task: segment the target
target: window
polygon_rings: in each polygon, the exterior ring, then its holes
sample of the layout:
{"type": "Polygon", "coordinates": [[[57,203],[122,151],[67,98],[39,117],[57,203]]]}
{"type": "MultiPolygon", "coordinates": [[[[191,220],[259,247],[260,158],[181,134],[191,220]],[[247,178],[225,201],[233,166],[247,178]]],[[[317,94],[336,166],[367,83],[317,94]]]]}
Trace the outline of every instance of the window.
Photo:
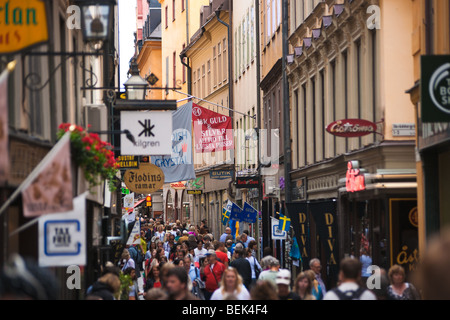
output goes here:
{"type": "Polygon", "coordinates": [[[208,95],[211,94],[212,90],[211,92],[211,60],[208,60],[207,65],[207,89],[208,95]]]}
{"type": "Polygon", "coordinates": [[[251,21],[250,36],[251,42],[250,46],[251,50],[251,60],[253,60],[254,59],[255,51],[254,47],[255,43],[255,8],[256,7],[252,6],[251,11],[251,21]]]}
{"type": "Polygon", "coordinates": [[[176,53],[174,50],[173,55],[173,86],[175,89],[177,80],[176,77],[176,53]]]}
{"type": "Polygon", "coordinates": [[[219,42],[217,46],[218,62],[217,64],[218,68],[218,79],[220,85],[222,81],[222,55],[221,46],[221,42],[219,42]]]}
{"type": "Polygon", "coordinates": [[[270,35],[272,35],[274,34],[277,27],[277,18],[276,1],[278,0],[272,0],[272,19],[272,26],[270,35]]]}
{"type": "Polygon", "coordinates": [[[280,26],[282,19],[282,7],[281,0],[277,0],[277,27],[280,26]]]}
{"type": "Polygon", "coordinates": [[[166,6],[165,9],[165,28],[168,28],[168,6],[166,6]]]}
{"type": "MultiPolygon", "coordinates": [[[[182,67],[182,82],[185,83],[186,83],[186,67],[184,64],[182,67]]],[[[183,48],[183,52],[186,46],[184,43],[182,47],[183,48]]],[[[184,1],[183,2],[184,4],[184,1]]]]}
{"type": "Polygon", "coordinates": [[[250,18],[248,10],[245,18],[246,30],[246,65],[248,66],[250,63],[250,18]]]}
{"type": "Polygon", "coordinates": [[[223,39],[223,76],[223,80],[224,84],[227,80],[228,68],[227,45],[227,38],[223,39]]]}
{"type": "Polygon", "coordinates": [[[193,95],[198,95],[197,86],[197,82],[196,71],[194,71],[193,74],[193,95]]]}
{"type": "Polygon", "coordinates": [[[198,68],[197,71],[197,82],[198,96],[200,97],[202,96],[201,87],[201,83],[200,78],[201,80],[200,68],[198,68]]]}
{"type": "Polygon", "coordinates": [[[176,0],[172,0],[172,7],[173,5],[172,10],[172,14],[173,16],[172,19],[173,17],[172,21],[175,21],[176,11],[175,12],[176,6],[176,0]]]}
{"type": "Polygon", "coordinates": [[[239,50],[239,74],[242,74],[242,68],[243,70],[242,64],[243,66],[242,57],[242,26],[240,25],[238,30],[239,38],[238,44],[239,50]]]}
{"type": "Polygon", "coordinates": [[[182,13],[185,9],[185,0],[181,0],[181,11],[182,13]]]}
{"type": "Polygon", "coordinates": [[[216,47],[213,47],[213,87],[215,88],[217,85],[217,60],[216,51],[216,47]]]}
{"type": "Polygon", "coordinates": [[[271,24],[271,7],[270,0],[266,0],[266,17],[265,21],[266,25],[266,42],[267,44],[270,40],[271,32],[272,34],[271,29],[272,25],[271,24]]]}
{"type": "Polygon", "coordinates": [[[238,69],[238,42],[237,31],[235,31],[234,42],[235,42],[234,47],[234,79],[237,80],[239,72],[238,69]]]}
{"type": "MultiPolygon", "coordinates": [[[[167,56],[166,59],[166,87],[169,87],[169,56],[167,56]]],[[[167,89],[166,91],[166,96],[169,93],[167,89]]]]}
{"type": "Polygon", "coordinates": [[[206,87],[206,71],[205,64],[203,64],[202,67],[202,92],[204,97],[207,96],[206,87]]]}

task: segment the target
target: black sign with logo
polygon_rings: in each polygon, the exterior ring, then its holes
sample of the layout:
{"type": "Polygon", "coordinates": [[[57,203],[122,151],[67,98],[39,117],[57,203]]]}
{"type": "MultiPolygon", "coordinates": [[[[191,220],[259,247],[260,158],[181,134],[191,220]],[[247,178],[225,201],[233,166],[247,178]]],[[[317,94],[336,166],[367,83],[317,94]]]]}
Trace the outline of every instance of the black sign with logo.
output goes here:
{"type": "Polygon", "coordinates": [[[260,178],[255,176],[249,176],[245,177],[236,177],[236,188],[249,188],[247,189],[254,188],[259,188],[260,186],[260,178]]]}
{"type": "Polygon", "coordinates": [[[435,56],[421,56],[421,72],[422,76],[421,81],[421,105],[422,111],[421,118],[423,123],[430,122],[450,122],[450,55],[439,55],[435,56]]]}

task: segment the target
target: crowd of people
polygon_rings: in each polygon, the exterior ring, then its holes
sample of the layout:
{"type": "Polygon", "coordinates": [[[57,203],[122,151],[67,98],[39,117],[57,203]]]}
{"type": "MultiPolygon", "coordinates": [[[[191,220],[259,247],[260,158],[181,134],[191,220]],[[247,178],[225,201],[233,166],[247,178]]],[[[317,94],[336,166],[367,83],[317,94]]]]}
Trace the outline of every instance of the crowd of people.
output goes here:
{"type": "Polygon", "coordinates": [[[321,277],[321,264],[319,259],[312,259],[309,264],[310,269],[299,273],[293,280],[291,270],[281,269],[279,260],[272,256],[270,248],[266,248],[262,260],[258,259],[256,240],[245,230],[238,237],[231,235],[231,228],[226,228],[224,233],[216,239],[207,226],[207,221],[203,220],[200,226],[194,226],[187,221],[183,224],[179,221],[164,225],[160,220],[147,219],[142,223],[140,241],[124,249],[121,260],[118,266],[110,264],[105,268],[104,275],[88,289],[87,299],[116,299],[119,289],[122,294],[121,299],[140,300],[261,300],[332,300],[421,299],[418,290],[410,283],[406,282],[404,269],[396,264],[387,272],[380,274],[382,287],[374,290],[368,290],[361,279],[367,280],[362,267],[367,264],[366,252],[362,252],[361,259],[348,258],[341,261],[338,287],[328,291],[321,277]],[[130,281],[125,287],[121,286],[120,276],[127,276],[130,281]]]}

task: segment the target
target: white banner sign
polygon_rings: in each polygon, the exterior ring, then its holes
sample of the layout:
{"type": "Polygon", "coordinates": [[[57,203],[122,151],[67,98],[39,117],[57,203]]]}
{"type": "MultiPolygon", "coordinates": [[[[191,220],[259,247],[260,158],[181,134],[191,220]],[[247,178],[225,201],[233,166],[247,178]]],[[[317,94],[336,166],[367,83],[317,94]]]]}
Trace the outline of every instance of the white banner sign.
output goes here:
{"type": "Polygon", "coordinates": [[[287,237],[287,232],[279,229],[279,220],[273,217],[271,217],[271,232],[272,240],[285,240],[287,237]]]}
{"type": "Polygon", "coordinates": [[[43,267],[57,266],[86,265],[86,196],[85,194],[74,199],[73,202],[74,210],[69,212],[46,215],[39,218],[39,265],[43,267]]]}
{"type": "Polygon", "coordinates": [[[128,130],[134,138],[134,143],[130,140],[131,136],[124,134],[121,135],[121,155],[139,155],[143,156],[160,155],[168,155],[172,154],[172,112],[158,111],[121,111],[121,130],[128,130]]]}

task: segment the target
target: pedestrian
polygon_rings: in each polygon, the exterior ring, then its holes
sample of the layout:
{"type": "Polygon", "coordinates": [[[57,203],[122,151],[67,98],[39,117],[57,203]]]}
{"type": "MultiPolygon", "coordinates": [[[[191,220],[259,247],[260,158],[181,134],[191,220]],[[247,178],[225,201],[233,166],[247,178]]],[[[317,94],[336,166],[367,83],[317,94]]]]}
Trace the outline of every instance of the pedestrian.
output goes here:
{"type": "Polygon", "coordinates": [[[128,249],[125,248],[122,253],[122,261],[123,265],[121,269],[123,273],[125,270],[131,267],[131,268],[135,269],[135,261],[132,259],[128,249]]]}
{"type": "Polygon", "coordinates": [[[312,271],[313,270],[315,273],[315,277],[319,284],[321,288],[322,294],[325,295],[327,291],[326,292],[326,287],[322,279],[321,272],[322,268],[320,260],[316,258],[312,258],[309,264],[312,271]]]}
{"type": "Polygon", "coordinates": [[[169,270],[175,267],[173,263],[166,262],[162,262],[161,264],[160,262],[160,277],[163,289],[166,289],[167,279],[167,275],[169,270]]]}
{"type": "Polygon", "coordinates": [[[264,300],[279,300],[277,293],[277,289],[274,284],[270,281],[264,280],[259,280],[252,288],[250,292],[251,300],[263,301],[264,300]]]}
{"type": "Polygon", "coordinates": [[[418,291],[412,283],[406,282],[406,276],[405,271],[403,267],[399,265],[393,265],[388,272],[388,276],[391,284],[388,288],[388,300],[420,300],[420,296],[418,291]]]}
{"type": "Polygon", "coordinates": [[[216,254],[214,250],[209,250],[206,255],[207,259],[205,259],[200,271],[202,279],[205,283],[205,299],[210,301],[211,296],[215,290],[217,290],[222,277],[223,272],[225,271],[225,267],[222,263],[217,260],[216,254]]]}
{"type": "Polygon", "coordinates": [[[256,258],[257,258],[257,244],[255,240],[251,240],[248,244],[247,248],[249,249],[252,255],[256,258]]]}
{"type": "Polygon", "coordinates": [[[231,229],[230,227],[226,227],[224,233],[220,236],[219,241],[225,243],[226,241],[226,237],[229,235],[231,235],[231,229]]]}
{"type": "Polygon", "coordinates": [[[323,298],[323,294],[320,286],[316,278],[315,273],[313,270],[307,270],[303,272],[308,276],[308,277],[311,281],[312,285],[312,289],[311,291],[316,300],[322,300],[323,298]]]}
{"type": "Polygon", "coordinates": [[[277,273],[276,282],[278,290],[278,296],[280,300],[301,300],[298,294],[290,290],[291,282],[291,272],[286,269],[282,269],[277,273]]]}
{"type": "Polygon", "coordinates": [[[86,299],[90,300],[94,298],[98,300],[115,300],[118,296],[121,284],[120,279],[120,270],[116,267],[106,267],[102,274],[102,276],[88,288],[86,295],[86,299]]]}
{"type": "Polygon", "coordinates": [[[209,229],[207,225],[207,221],[208,220],[204,219],[201,221],[201,225],[199,229],[199,234],[200,234],[204,235],[209,233],[210,232],[209,229]]]}
{"type": "Polygon", "coordinates": [[[232,256],[234,252],[235,244],[231,235],[227,236],[227,239],[225,244],[227,249],[230,254],[229,256],[229,260],[231,260],[231,256],[232,256]]]}
{"type": "Polygon", "coordinates": [[[186,255],[184,259],[184,266],[187,273],[191,282],[191,293],[201,300],[204,300],[204,293],[203,293],[205,285],[200,276],[200,270],[196,267],[194,263],[193,258],[191,255],[186,255]]]}
{"type": "Polygon", "coordinates": [[[255,238],[254,238],[249,235],[249,231],[248,230],[244,230],[243,233],[244,234],[247,236],[245,243],[245,247],[248,248],[248,246],[251,241],[255,241],[256,242],[255,238]]]}
{"type": "Polygon", "coordinates": [[[268,257],[263,258],[263,261],[265,258],[265,265],[267,262],[268,268],[268,269],[261,272],[258,279],[261,280],[266,280],[271,281],[274,286],[276,286],[276,279],[280,266],[279,260],[271,256],[266,256],[268,257]]]}
{"type": "Polygon", "coordinates": [[[159,263],[156,262],[152,264],[149,271],[144,288],[147,291],[153,288],[161,288],[162,284],[160,276],[160,268],[159,263]]]}
{"type": "Polygon", "coordinates": [[[171,252],[172,248],[176,246],[175,243],[175,236],[173,234],[169,233],[167,233],[167,240],[164,244],[163,247],[166,252],[171,252]]]}
{"type": "Polygon", "coordinates": [[[216,251],[216,255],[219,261],[223,263],[224,264],[226,268],[230,265],[229,264],[228,252],[223,242],[218,242],[220,241],[215,240],[213,244],[214,246],[214,250],[216,251]]]}
{"type": "Polygon", "coordinates": [[[178,243],[182,243],[182,244],[188,241],[189,237],[188,231],[186,230],[185,229],[182,233],[182,236],[178,239],[178,243]]]}
{"type": "Polygon", "coordinates": [[[251,284],[252,280],[252,269],[250,263],[246,258],[246,250],[243,246],[239,245],[237,245],[234,252],[235,259],[231,261],[230,266],[236,268],[238,272],[241,276],[244,284],[247,289],[250,289],[251,284]]]}
{"type": "Polygon", "coordinates": [[[361,250],[360,261],[362,265],[362,276],[361,274],[363,284],[366,285],[367,281],[368,278],[372,275],[369,267],[372,266],[372,259],[369,254],[367,249],[364,246],[361,250]]]}
{"type": "Polygon", "coordinates": [[[197,242],[196,237],[192,234],[191,233],[188,237],[188,243],[187,243],[190,251],[191,250],[195,250],[193,249],[197,248],[197,242]]]}
{"type": "Polygon", "coordinates": [[[145,295],[145,300],[168,300],[168,296],[169,297],[166,291],[160,288],[153,288],[149,290],[148,290],[145,295]]]}
{"type": "Polygon", "coordinates": [[[294,290],[298,295],[300,298],[300,300],[316,300],[315,296],[312,293],[312,291],[313,283],[311,279],[305,272],[301,272],[297,277],[294,284],[294,290]]]}
{"type": "Polygon", "coordinates": [[[224,270],[220,286],[217,290],[215,290],[211,297],[211,300],[227,300],[231,299],[230,297],[236,298],[236,300],[250,300],[250,293],[243,284],[243,280],[236,268],[230,267],[224,270]]]}
{"type": "Polygon", "coordinates": [[[198,300],[193,294],[189,292],[188,287],[188,275],[183,267],[174,267],[167,271],[167,282],[166,289],[169,295],[168,300],[198,300]]]}
{"type": "Polygon", "coordinates": [[[138,300],[140,295],[143,295],[143,293],[139,292],[139,289],[137,279],[136,271],[134,268],[130,267],[129,267],[124,271],[124,275],[129,275],[131,279],[132,283],[133,284],[129,287],[128,298],[130,300],[138,300]]]}
{"type": "Polygon", "coordinates": [[[165,232],[164,231],[164,227],[163,225],[159,225],[157,228],[157,231],[155,233],[155,237],[160,241],[164,243],[165,232]]]}
{"type": "Polygon", "coordinates": [[[200,258],[205,257],[205,256],[208,251],[208,250],[203,247],[203,242],[202,240],[198,240],[197,243],[197,247],[198,248],[194,249],[194,261],[197,262],[198,262],[200,258]]]}
{"type": "Polygon", "coordinates": [[[326,293],[323,300],[376,300],[376,296],[370,291],[359,285],[361,278],[361,263],[358,259],[350,258],[345,258],[340,262],[339,281],[340,285],[336,288],[326,293]]]}
{"type": "Polygon", "coordinates": [[[252,278],[250,285],[250,289],[255,285],[258,278],[262,270],[262,269],[258,261],[253,254],[253,252],[251,248],[247,248],[246,251],[247,255],[246,258],[249,262],[251,267],[252,273],[251,280],[252,278]]]}

